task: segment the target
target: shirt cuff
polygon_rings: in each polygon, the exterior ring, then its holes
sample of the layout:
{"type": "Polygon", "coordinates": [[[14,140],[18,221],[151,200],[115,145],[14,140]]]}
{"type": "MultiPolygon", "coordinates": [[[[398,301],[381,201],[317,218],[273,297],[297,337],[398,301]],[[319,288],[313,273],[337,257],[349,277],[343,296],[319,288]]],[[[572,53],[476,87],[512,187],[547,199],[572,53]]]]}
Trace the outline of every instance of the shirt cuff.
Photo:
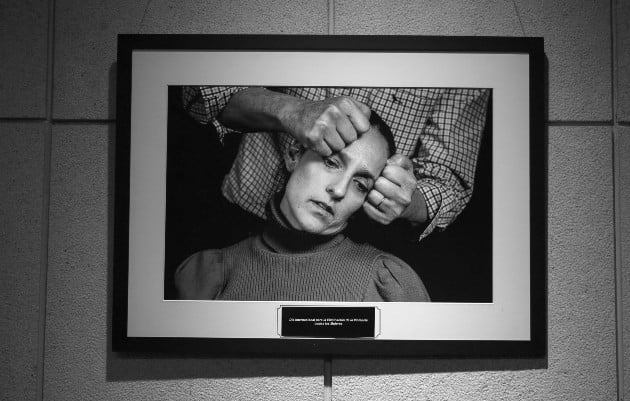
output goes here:
{"type": "Polygon", "coordinates": [[[225,126],[219,122],[218,117],[229,102],[233,95],[248,87],[201,87],[201,93],[206,114],[209,118],[209,122],[212,123],[217,132],[220,141],[223,143],[226,135],[233,133],[238,132],[225,126]]]}
{"type": "Polygon", "coordinates": [[[446,228],[452,221],[456,215],[458,201],[453,191],[441,184],[437,180],[431,179],[425,179],[419,181],[417,185],[417,189],[424,197],[427,208],[427,215],[429,223],[419,237],[419,241],[427,237],[433,230],[446,228]]]}

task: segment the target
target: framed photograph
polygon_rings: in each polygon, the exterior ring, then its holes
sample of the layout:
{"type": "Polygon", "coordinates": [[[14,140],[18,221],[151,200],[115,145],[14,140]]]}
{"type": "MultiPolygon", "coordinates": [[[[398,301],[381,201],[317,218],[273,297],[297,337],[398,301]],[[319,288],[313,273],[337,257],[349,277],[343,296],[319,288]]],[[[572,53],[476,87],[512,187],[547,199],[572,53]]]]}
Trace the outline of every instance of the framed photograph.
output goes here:
{"type": "Polygon", "coordinates": [[[544,357],[547,345],[546,240],[546,153],[544,52],[542,38],[392,36],[118,35],[115,185],[113,351],[191,352],[204,355],[451,357],[544,357]]]}

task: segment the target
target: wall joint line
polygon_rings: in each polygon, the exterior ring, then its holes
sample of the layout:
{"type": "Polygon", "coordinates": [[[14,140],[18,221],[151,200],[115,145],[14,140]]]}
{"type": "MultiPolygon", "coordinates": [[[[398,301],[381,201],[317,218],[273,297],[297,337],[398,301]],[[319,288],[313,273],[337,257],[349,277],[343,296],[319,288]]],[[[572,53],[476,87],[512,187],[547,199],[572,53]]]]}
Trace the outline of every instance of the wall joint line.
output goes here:
{"type": "Polygon", "coordinates": [[[38,346],[37,361],[37,400],[44,400],[45,376],[46,327],[47,303],[47,278],[49,250],[50,204],[51,182],[51,166],[53,119],[54,57],[55,0],[48,0],[48,24],[46,82],[44,132],[43,178],[41,224],[40,263],[39,292],[38,346]]]}
{"type": "Polygon", "coordinates": [[[616,16],[617,0],[610,0],[611,49],[611,110],[613,126],[611,132],[612,137],[613,199],[613,215],[614,223],[613,232],[615,287],[616,355],[617,400],[624,401],[624,342],[623,333],[624,329],[623,306],[622,246],[621,229],[621,197],[620,182],[621,156],[619,149],[619,124],[617,111],[618,99],[617,87],[618,83],[617,64],[618,58],[617,45],[617,20],[616,16]]]}

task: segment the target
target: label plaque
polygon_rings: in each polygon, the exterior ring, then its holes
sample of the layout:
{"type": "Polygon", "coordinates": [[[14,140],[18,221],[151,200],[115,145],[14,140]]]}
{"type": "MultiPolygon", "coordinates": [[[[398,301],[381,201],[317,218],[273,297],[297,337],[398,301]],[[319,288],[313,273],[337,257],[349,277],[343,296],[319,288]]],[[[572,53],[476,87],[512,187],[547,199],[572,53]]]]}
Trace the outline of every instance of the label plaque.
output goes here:
{"type": "Polygon", "coordinates": [[[280,308],[281,320],[281,327],[280,334],[284,337],[344,338],[375,337],[375,307],[298,307],[286,306],[280,308]]]}

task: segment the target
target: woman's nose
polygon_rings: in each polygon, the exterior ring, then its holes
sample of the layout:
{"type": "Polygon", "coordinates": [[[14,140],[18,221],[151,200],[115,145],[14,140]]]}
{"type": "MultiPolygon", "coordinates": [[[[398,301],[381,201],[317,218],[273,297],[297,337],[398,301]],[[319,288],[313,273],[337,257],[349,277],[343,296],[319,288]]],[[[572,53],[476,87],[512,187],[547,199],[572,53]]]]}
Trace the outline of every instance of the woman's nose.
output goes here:
{"type": "Polygon", "coordinates": [[[327,186],[326,190],[330,195],[334,199],[340,199],[344,197],[346,193],[348,184],[348,180],[344,178],[339,179],[332,182],[327,186]]]}

